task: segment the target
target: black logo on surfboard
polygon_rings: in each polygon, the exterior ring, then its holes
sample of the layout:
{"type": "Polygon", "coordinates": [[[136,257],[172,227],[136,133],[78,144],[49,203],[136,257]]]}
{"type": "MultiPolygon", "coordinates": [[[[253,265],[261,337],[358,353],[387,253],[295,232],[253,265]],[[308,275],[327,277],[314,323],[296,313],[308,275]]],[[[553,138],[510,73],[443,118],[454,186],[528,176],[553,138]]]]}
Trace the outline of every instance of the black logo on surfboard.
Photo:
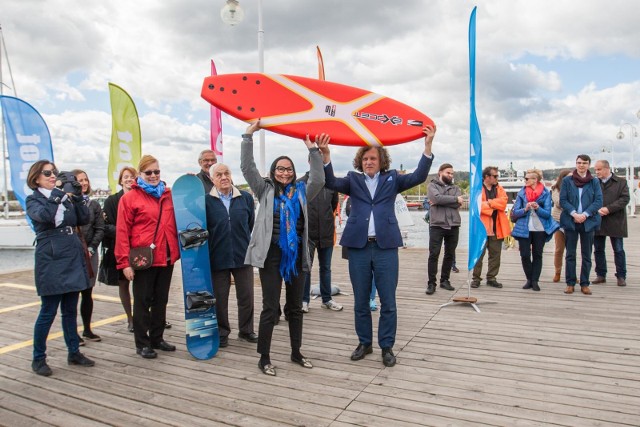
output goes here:
{"type": "Polygon", "coordinates": [[[336,107],[335,103],[334,105],[326,105],[325,108],[325,112],[332,117],[335,117],[336,107]]]}
{"type": "Polygon", "coordinates": [[[377,121],[383,124],[389,123],[395,126],[402,124],[403,119],[396,116],[389,117],[387,114],[378,114],[362,112],[357,112],[353,114],[353,116],[360,119],[377,121]]]}

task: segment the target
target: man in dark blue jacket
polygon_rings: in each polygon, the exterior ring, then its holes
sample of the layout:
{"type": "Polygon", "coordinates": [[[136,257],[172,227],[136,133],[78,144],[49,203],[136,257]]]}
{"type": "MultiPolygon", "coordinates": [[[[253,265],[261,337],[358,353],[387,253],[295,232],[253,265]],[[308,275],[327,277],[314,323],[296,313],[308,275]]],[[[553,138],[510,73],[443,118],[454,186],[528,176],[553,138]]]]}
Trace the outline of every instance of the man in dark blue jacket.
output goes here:
{"type": "Polygon", "coordinates": [[[246,265],[244,261],[255,219],[255,209],[253,197],[247,192],[237,189],[233,184],[229,168],[220,162],[210,167],[210,173],[214,186],[206,198],[207,227],[209,232],[210,263],[216,301],[216,309],[220,338],[220,347],[228,347],[228,336],[231,330],[228,318],[228,301],[232,273],[234,278],[238,309],[238,338],[253,343],[257,343],[257,336],[254,332],[253,320],[254,316],[254,282],[253,267],[246,265]]]}
{"type": "Polygon", "coordinates": [[[574,288],[577,282],[576,271],[576,255],[578,239],[580,241],[582,262],[579,283],[583,294],[591,296],[589,277],[592,263],[591,258],[595,231],[600,228],[601,216],[597,213],[603,204],[603,198],[599,180],[590,174],[589,169],[591,158],[585,154],[577,155],[575,171],[563,179],[560,195],[560,204],[563,210],[560,219],[560,224],[565,231],[566,263],[565,273],[567,286],[564,292],[568,294],[574,293],[574,288]]]}
{"type": "Polygon", "coordinates": [[[426,181],[433,158],[431,149],[436,127],[427,126],[423,130],[425,136],[424,151],[414,172],[402,175],[396,170],[390,170],[390,158],[386,149],[380,146],[359,148],[353,163],[358,172],[349,172],[345,178],[335,178],[331,162],[328,142],[319,145],[325,166],[325,186],[350,196],[352,202],[351,211],[340,244],[349,249],[349,271],[354,293],[355,328],[360,343],[351,355],[351,360],[359,360],[372,352],[372,321],[369,300],[372,282],[374,278],[381,304],[378,334],[378,343],[382,350],[383,364],[388,367],[395,366],[396,358],[392,350],[395,340],[397,324],[396,293],[399,270],[398,249],[403,243],[395,212],[396,195],[426,181]]]}

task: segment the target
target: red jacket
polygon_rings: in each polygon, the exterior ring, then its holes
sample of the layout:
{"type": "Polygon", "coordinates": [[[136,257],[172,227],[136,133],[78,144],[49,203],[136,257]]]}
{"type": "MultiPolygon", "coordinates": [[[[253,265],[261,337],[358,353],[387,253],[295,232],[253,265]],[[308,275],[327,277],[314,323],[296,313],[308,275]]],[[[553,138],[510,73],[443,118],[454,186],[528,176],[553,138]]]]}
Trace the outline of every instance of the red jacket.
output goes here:
{"type": "Polygon", "coordinates": [[[130,267],[128,257],[131,247],[147,246],[151,245],[159,216],[160,201],[162,204],[162,214],[155,242],[156,247],[153,253],[153,266],[167,266],[167,246],[170,254],[170,264],[174,264],[180,257],[177,235],[177,230],[171,195],[171,191],[167,188],[159,200],[148,194],[134,183],[131,190],[123,195],[119,203],[116,230],[116,240],[115,253],[118,270],[130,267]]]}

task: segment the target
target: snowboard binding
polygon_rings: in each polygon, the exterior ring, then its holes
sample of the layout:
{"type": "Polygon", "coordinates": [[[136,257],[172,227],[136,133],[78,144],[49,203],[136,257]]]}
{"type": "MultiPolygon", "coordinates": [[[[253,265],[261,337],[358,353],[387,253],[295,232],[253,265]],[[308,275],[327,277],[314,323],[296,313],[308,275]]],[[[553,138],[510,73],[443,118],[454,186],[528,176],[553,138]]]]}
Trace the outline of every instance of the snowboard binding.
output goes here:
{"type": "Polygon", "coordinates": [[[200,312],[205,311],[209,309],[215,305],[216,301],[215,297],[209,292],[205,291],[199,291],[197,292],[188,292],[186,295],[186,308],[188,312],[200,312]]]}

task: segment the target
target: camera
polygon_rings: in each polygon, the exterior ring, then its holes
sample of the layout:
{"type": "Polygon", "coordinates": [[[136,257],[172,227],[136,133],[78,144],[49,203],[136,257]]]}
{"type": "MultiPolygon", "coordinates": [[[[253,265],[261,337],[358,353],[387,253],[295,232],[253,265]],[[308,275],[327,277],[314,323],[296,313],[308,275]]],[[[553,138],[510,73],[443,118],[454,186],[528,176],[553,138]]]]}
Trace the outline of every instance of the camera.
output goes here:
{"type": "Polygon", "coordinates": [[[56,187],[60,189],[66,193],[70,193],[76,196],[82,196],[82,185],[77,181],[75,176],[71,172],[63,171],[58,174],[56,183],[56,187]]]}

